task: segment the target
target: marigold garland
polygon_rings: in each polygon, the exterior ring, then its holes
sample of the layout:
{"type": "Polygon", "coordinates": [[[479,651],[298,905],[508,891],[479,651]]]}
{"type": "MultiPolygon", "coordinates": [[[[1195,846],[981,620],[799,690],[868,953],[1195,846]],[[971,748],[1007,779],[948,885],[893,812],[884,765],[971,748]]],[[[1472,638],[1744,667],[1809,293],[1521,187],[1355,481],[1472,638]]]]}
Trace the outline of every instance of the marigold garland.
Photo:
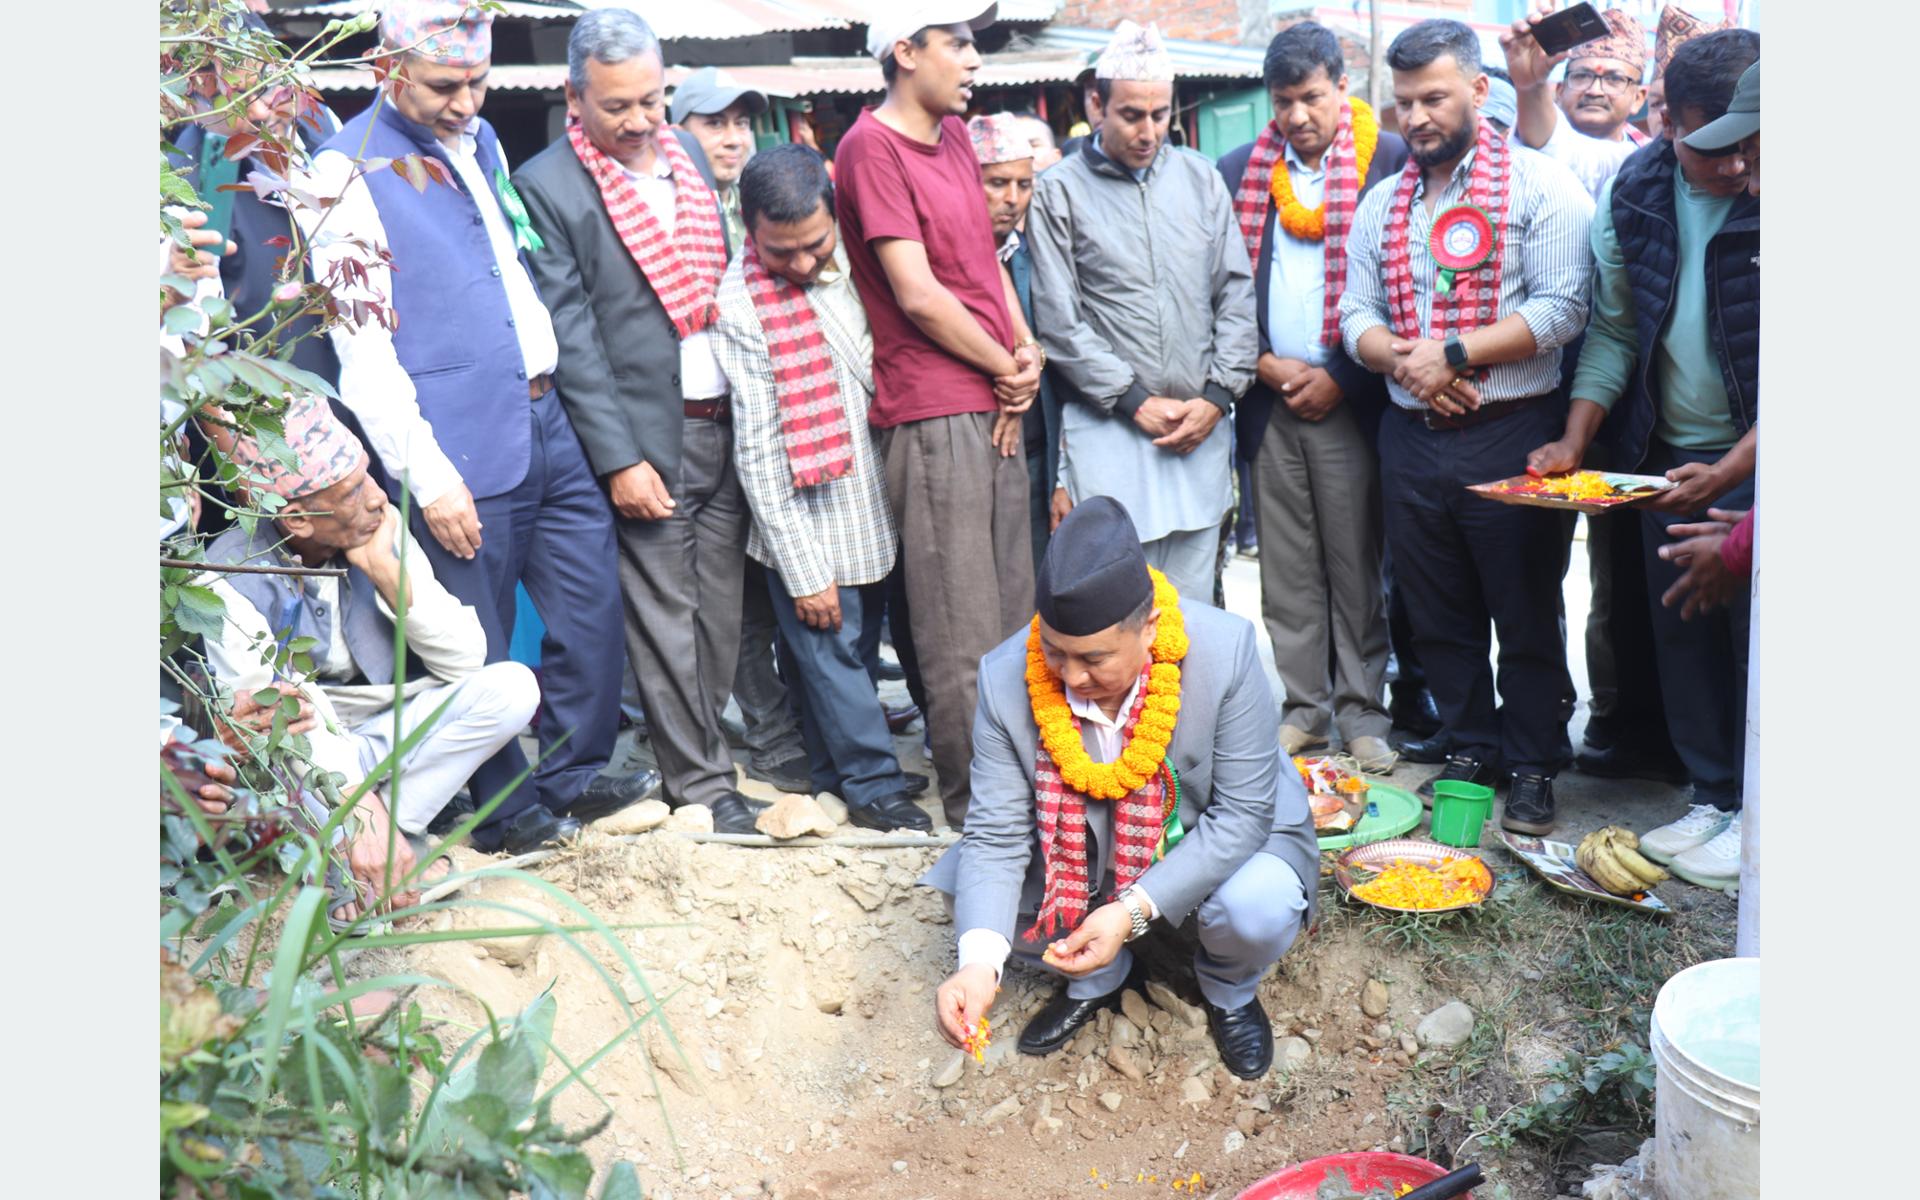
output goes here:
{"type": "Polygon", "coordinates": [[[1041,642],[1039,617],[1034,616],[1028,641],[1026,678],[1033,716],[1042,742],[1067,786],[1092,799],[1118,800],[1141,788],[1162,766],[1176,724],[1180,703],[1182,662],[1189,647],[1176,591],[1160,571],[1150,568],[1155,606],[1160,610],[1142,712],[1124,751],[1111,763],[1094,764],[1081,739],[1078,724],[1065,697],[1063,684],[1047,667],[1041,642]]]}
{"type": "MultiPolygon", "coordinates": [[[[1319,241],[1325,238],[1325,202],[1311,209],[1302,204],[1295,198],[1284,154],[1275,164],[1272,176],[1271,191],[1282,228],[1289,234],[1302,240],[1319,241]]],[[[1379,126],[1376,114],[1366,102],[1351,96],[1348,100],[1352,123],[1358,185],[1363,186],[1377,145],[1379,126]]]]}

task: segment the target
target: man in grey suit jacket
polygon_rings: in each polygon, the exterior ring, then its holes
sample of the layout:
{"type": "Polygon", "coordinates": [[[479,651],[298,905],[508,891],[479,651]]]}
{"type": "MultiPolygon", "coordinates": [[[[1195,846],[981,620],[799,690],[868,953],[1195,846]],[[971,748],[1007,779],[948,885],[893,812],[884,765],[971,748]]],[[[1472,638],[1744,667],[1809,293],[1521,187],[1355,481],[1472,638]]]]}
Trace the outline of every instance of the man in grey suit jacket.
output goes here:
{"type": "Polygon", "coordinates": [[[626,9],[600,9],[580,17],[569,39],[568,106],[577,128],[523,166],[514,178],[544,246],[530,257],[558,337],[561,388],[580,439],[616,510],[628,651],[643,698],[669,803],[707,805],[723,832],[753,832],[753,806],[741,796],[719,716],[733,683],[739,647],[748,510],[734,471],[727,382],[711,347],[710,305],[726,257],[712,175],[696,138],[665,131],[663,60],[658,40],[643,20],[626,9]],[[610,214],[610,202],[631,213],[625,238],[610,214]],[[664,297],[648,276],[674,281],[664,297]],[[692,209],[703,196],[713,215],[692,209]]]}
{"type": "Polygon", "coordinates": [[[1188,645],[1179,659],[1178,715],[1165,756],[1177,802],[1174,820],[1162,822],[1164,773],[1121,800],[1091,802],[1063,781],[1052,755],[1043,753],[1026,682],[1029,632],[1023,631],[982,658],[974,732],[973,799],[964,836],[922,881],[952,896],[960,966],[936,993],[938,1026],[949,1041],[961,1046],[991,1005],[1007,954],[1068,977],[1066,989],[1037,1013],[1018,1039],[1022,1052],[1045,1055],[1062,1045],[1101,1008],[1115,1007],[1135,972],[1125,945],[1162,918],[1172,927],[1196,913],[1200,948],[1193,963],[1216,1043],[1227,1067],[1242,1078],[1259,1078],[1272,1064],[1273,1032],[1255,994],[1258,982],[1310,921],[1318,875],[1317,849],[1304,788],[1276,745],[1273,701],[1248,621],[1183,597],[1175,614],[1157,606],[1144,553],[1127,512],[1109,496],[1081,503],[1057,528],[1044,559],[1035,591],[1041,652],[1093,763],[1113,762],[1137,733],[1138,699],[1163,621],[1181,621],[1188,645]]]}

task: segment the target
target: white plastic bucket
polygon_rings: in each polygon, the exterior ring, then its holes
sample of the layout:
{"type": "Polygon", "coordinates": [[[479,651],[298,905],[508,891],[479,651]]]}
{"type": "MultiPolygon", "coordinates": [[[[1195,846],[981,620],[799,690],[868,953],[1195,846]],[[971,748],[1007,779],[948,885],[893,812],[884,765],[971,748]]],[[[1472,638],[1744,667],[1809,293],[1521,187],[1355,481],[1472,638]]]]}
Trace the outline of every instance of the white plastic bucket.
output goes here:
{"type": "Polygon", "coordinates": [[[1733,958],[1701,963],[1669,979],[1657,996],[1651,1024],[1651,1054],[1657,1066],[1655,1200],[1752,1200],[1760,1195],[1760,961],[1756,958],[1733,958]]]}

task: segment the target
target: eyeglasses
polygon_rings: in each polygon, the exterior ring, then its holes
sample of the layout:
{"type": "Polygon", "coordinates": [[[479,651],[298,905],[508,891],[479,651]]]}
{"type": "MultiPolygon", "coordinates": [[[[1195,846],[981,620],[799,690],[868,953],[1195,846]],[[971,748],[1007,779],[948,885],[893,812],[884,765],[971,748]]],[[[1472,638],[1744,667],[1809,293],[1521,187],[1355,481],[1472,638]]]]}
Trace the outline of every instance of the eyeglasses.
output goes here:
{"type": "Polygon", "coordinates": [[[1578,92],[1590,89],[1596,82],[1600,84],[1602,92],[1619,93],[1639,84],[1639,79],[1624,74],[1613,72],[1599,74],[1586,70],[1568,72],[1565,82],[1578,92]]]}

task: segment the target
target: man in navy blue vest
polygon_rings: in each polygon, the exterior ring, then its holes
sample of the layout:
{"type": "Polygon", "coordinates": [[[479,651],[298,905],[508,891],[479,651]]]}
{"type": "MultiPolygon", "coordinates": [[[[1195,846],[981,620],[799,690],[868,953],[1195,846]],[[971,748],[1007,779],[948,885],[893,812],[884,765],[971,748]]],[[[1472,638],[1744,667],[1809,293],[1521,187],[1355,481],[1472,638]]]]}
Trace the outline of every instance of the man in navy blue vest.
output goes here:
{"type": "Polygon", "coordinates": [[[1616,461],[1631,470],[1664,475],[1678,485],[1642,510],[1647,589],[1669,733],[1694,785],[1688,814],[1641,839],[1643,851],[1703,887],[1730,888],[1739,877],[1750,595],[1735,595],[1724,610],[1689,621],[1660,599],[1678,577],[1678,565],[1658,556],[1671,524],[1704,521],[1708,508],[1750,509],[1757,447],[1760,206],[1746,190],[1747,164],[1737,144],[1713,151],[1696,150],[1682,139],[1726,114],[1741,74],[1759,58],[1759,34],[1725,29],[1690,41],[1676,51],[1664,74],[1669,120],[1664,137],[1632,155],[1604,191],[1591,234],[1596,261],[1593,319],[1572,388],[1572,404],[1561,439],[1534,450],[1528,465],[1544,473],[1575,467],[1610,410],[1616,409],[1616,461]]]}
{"type": "Polygon", "coordinates": [[[490,64],[490,18],[454,0],[411,0],[386,6],[380,36],[399,70],[372,107],[347,123],[314,160],[317,195],[341,197],[315,226],[332,240],[315,248],[315,270],[323,279],[346,259],[359,259],[392,318],[333,331],[341,367],[339,389],[396,488],[405,480],[415,503],[416,532],[444,583],[480,614],[492,662],[507,658],[518,584],[523,582],[548,627],[542,649],[541,760],[528,786],[513,788],[526,763],[512,744],[473,778],[476,801],[514,790],[474,836],[481,848],[514,848],[556,832],[532,807],[536,799],[551,815],[595,819],[642,798],[654,786],[650,772],[624,779],[597,775],[612,755],[620,701],[619,603],[610,515],[552,383],[558,347],[524,255],[537,244],[511,186],[493,128],[479,117],[490,64]],[[357,157],[436,160],[453,184],[429,181],[418,191],[398,172],[382,168],[353,179],[357,157]]]}

